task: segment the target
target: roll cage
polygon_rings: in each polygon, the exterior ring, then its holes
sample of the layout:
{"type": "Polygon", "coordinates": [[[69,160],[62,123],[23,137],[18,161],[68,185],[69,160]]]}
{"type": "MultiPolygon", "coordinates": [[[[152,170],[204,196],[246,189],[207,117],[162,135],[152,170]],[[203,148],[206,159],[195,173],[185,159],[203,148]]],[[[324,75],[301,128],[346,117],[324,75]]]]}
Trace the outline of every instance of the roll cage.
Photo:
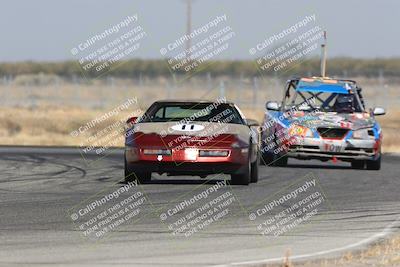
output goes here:
{"type": "MultiPolygon", "coordinates": [[[[337,96],[333,93],[331,96],[324,100],[319,97],[325,92],[306,92],[312,96],[307,98],[303,93],[295,90],[301,78],[296,78],[287,80],[282,101],[280,109],[283,111],[287,111],[286,106],[288,105],[292,107],[294,106],[299,107],[305,104],[309,105],[313,109],[317,108],[311,103],[310,99],[314,98],[322,103],[323,103],[322,108],[330,107],[329,104],[337,96]],[[297,95],[301,97],[303,101],[297,104],[293,102],[297,95]],[[296,95],[293,98],[291,103],[287,103],[292,93],[296,95]]],[[[341,79],[337,81],[350,83],[352,85],[350,91],[355,97],[358,106],[361,110],[361,112],[365,112],[365,104],[361,92],[362,88],[358,86],[354,80],[341,79]]]]}

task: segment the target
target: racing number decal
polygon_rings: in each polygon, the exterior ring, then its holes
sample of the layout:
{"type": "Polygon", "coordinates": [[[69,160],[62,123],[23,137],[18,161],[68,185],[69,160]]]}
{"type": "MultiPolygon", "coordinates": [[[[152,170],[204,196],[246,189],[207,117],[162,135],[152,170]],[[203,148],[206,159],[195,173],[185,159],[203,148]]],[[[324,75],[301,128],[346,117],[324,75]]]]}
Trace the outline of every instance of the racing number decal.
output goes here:
{"type": "Polygon", "coordinates": [[[341,147],[340,145],[330,144],[329,143],[325,143],[324,146],[324,150],[330,152],[339,152],[341,151],[341,147]]]}

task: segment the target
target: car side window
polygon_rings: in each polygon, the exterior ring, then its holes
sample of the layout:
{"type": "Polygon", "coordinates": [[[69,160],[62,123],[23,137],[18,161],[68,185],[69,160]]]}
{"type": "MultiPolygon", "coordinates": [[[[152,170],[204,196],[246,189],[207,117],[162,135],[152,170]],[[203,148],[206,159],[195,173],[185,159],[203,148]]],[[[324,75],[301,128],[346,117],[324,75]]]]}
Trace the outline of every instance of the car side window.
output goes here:
{"type": "Polygon", "coordinates": [[[164,108],[160,108],[154,115],[153,117],[156,119],[158,118],[160,119],[164,118],[164,108]]]}

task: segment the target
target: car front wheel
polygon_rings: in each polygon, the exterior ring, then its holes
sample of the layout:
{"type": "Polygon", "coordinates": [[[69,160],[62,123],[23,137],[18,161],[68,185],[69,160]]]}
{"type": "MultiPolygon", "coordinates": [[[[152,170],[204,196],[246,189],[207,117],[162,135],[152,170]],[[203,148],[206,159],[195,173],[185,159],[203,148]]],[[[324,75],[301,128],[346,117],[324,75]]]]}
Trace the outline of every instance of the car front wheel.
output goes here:
{"type": "Polygon", "coordinates": [[[142,171],[138,170],[135,170],[131,165],[127,163],[126,159],[125,157],[124,172],[124,180],[126,183],[135,181],[136,180],[140,183],[145,183],[151,181],[151,172],[142,171]]]}
{"type": "Polygon", "coordinates": [[[275,160],[274,162],[274,166],[281,167],[286,167],[288,162],[288,157],[285,155],[277,155],[275,160]]]}
{"type": "Polygon", "coordinates": [[[262,156],[261,163],[264,165],[269,165],[273,164],[274,160],[274,155],[273,153],[265,152],[267,153],[263,153],[262,156]]]}
{"type": "Polygon", "coordinates": [[[355,160],[351,162],[351,167],[354,169],[363,169],[365,165],[365,161],[361,160],[355,160]]]}
{"type": "Polygon", "coordinates": [[[237,173],[231,174],[231,184],[234,185],[249,185],[249,184],[251,180],[251,168],[253,164],[252,165],[250,161],[250,157],[249,155],[247,164],[237,173]]]}
{"type": "Polygon", "coordinates": [[[367,160],[366,163],[367,170],[380,170],[381,166],[381,155],[379,155],[377,159],[373,160],[367,160]]]}
{"type": "Polygon", "coordinates": [[[251,164],[251,173],[250,182],[253,183],[257,183],[258,181],[259,171],[260,157],[258,153],[256,160],[252,163],[251,164]]]}

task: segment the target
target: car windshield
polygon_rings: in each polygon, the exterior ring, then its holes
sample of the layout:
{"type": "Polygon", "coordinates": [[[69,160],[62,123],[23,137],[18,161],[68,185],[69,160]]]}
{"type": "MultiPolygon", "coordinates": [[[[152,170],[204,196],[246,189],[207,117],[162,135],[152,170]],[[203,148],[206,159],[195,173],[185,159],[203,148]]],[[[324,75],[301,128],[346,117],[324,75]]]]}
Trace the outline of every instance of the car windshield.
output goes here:
{"type": "Polygon", "coordinates": [[[327,112],[349,113],[356,112],[362,112],[362,110],[359,106],[354,94],[347,94],[329,93],[321,92],[316,94],[313,92],[296,92],[286,103],[285,107],[287,110],[296,107],[300,110],[305,111],[310,111],[319,110],[327,112]]]}
{"type": "Polygon", "coordinates": [[[364,110],[360,106],[354,93],[347,88],[348,85],[345,86],[337,84],[327,84],[319,82],[305,82],[301,80],[297,86],[289,88],[285,97],[285,110],[287,110],[295,108],[302,111],[312,111],[319,110],[325,112],[350,113],[357,112],[361,112],[364,110]]]}
{"type": "Polygon", "coordinates": [[[229,104],[223,103],[154,103],[149,109],[140,121],[141,122],[157,122],[180,121],[201,121],[216,122],[240,124],[245,124],[240,114],[234,106],[229,104]]]}

